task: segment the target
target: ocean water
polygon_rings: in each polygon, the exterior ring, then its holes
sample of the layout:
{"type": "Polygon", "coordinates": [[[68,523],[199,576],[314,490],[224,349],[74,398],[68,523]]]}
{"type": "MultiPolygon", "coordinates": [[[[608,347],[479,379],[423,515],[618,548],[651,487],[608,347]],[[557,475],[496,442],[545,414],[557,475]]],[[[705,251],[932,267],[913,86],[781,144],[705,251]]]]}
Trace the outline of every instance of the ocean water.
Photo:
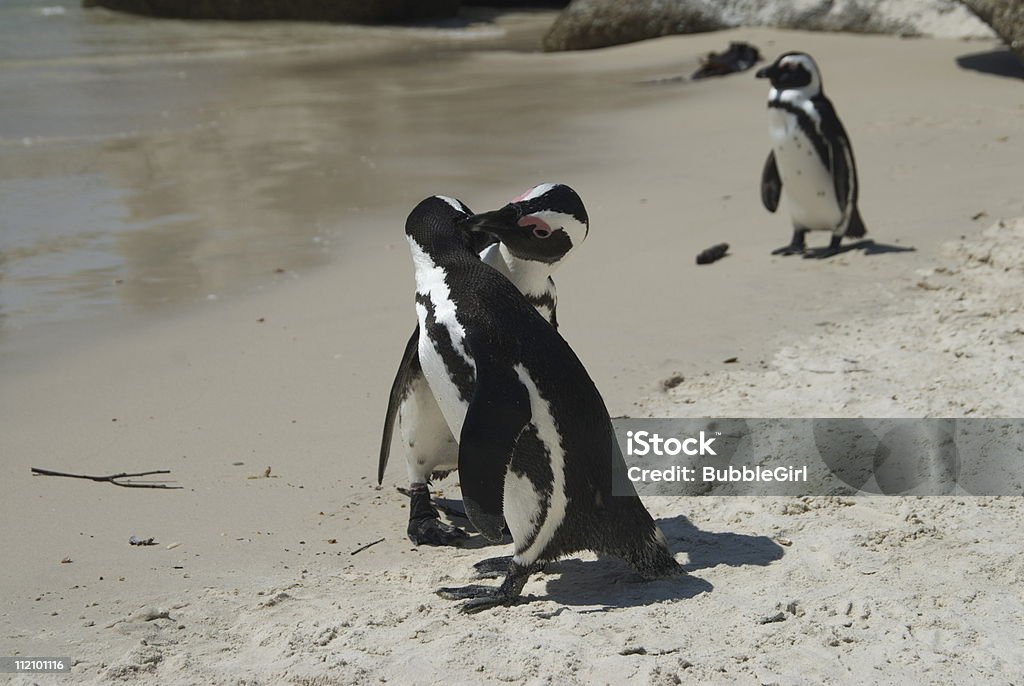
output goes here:
{"type": "Polygon", "coordinates": [[[129,16],[55,0],[0,0],[0,351],[53,325],[146,314],[265,287],[299,272],[345,258],[346,234],[357,229],[361,215],[403,200],[402,182],[427,166],[437,180],[477,178],[487,169],[462,162],[484,140],[501,153],[500,130],[475,125],[483,111],[519,113],[521,127],[541,120],[485,73],[454,80],[449,74],[472,50],[532,49],[552,14],[476,15],[430,27],[363,27],[307,23],[194,23],[129,16]]]}
{"type": "Polygon", "coordinates": [[[463,40],[499,39],[503,48],[528,49],[537,44],[532,29],[550,20],[551,12],[532,13],[539,23],[522,14],[510,21],[494,22],[495,14],[484,10],[469,11],[462,17],[440,22],[430,26],[402,27],[377,27],[295,22],[194,22],[154,19],[106,11],[101,8],[83,9],[78,0],[0,0],[0,60],[5,66],[46,63],[53,64],[76,60],[113,64],[127,60],[181,58],[204,54],[259,53],[301,50],[343,42],[356,51],[371,45],[391,49],[412,43],[463,40]]]}

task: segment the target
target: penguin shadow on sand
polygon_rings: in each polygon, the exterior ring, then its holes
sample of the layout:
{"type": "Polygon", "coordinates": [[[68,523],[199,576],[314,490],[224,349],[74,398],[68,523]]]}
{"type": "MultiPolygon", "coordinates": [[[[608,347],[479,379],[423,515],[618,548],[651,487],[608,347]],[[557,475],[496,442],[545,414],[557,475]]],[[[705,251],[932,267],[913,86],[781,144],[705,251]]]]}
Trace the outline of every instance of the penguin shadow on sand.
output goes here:
{"type": "Polygon", "coordinates": [[[987,52],[964,55],[956,58],[956,63],[960,68],[991,75],[1024,80],[1024,66],[1010,50],[1002,49],[987,52]]]}
{"type": "Polygon", "coordinates": [[[785,552],[784,548],[767,536],[705,531],[698,528],[684,514],[671,518],[661,519],[658,523],[669,542],[673,553],[684,552],[688,554],[688,562],[682,566],[689,573],[722,565],[733,567],[748,566],[766,566],[781,559],[785,552]]]}
{"type": "MultiPolygon", "coordinates": [[[[545,565],[546,591],[543,598],[568,606],[601,606],[605,609],[639,606],[670,600],[682,600],[713,591],[714,585],[696,575],[700,570],[725,565],[733,567],[748,566],[766,566],[783,557],[785,549],[766,536],[702,531],[683,515],[656,520],[667,540],[672,554],[686,552],[689,560],[681,566],[688,573],[684,576],[650,581],[641,579],[625,562],[613,557],[602,557],[596,560],[564,559],[545,565]]],[[[462,527],[472,535],[459,544],[462,549],[480,549],[511,544],[511,537],[506,535],[500,542],[492,542],[478,534],[462,513],[462,501],[435,497],[434,502],[453,524],[462,527]]]]}
{"type": "Polygon", "coordinates": [[[603,606],[600,611],[613,608],[641,606],[669,600],[683,600],[714,591],[714,585],[696,575],[700,570],[723,565],[736,567],[749,565],[765,566],[784,557],[784,548],[765,536],[702,531],[683,515],[657,520],[673,554],[686,552],[689,560],[681,566],[688,573],[682,576],[650,581],[642,579],[622,561],[612,557],[604,557],[594,560],[567,559],[548,564],[544,573],[556,576],[547,580],[546,599],[569,606],[603,606]]]}
{"type": "Polygon", "coordinates": [[[872,239],[868,238],[844,245],[839,246],[835,254],[837,255],[853,251],[861,251],[867,256],[892,253],[916,252],[916,248],[912,246],[903,246],[880,243],[872,239]]]}

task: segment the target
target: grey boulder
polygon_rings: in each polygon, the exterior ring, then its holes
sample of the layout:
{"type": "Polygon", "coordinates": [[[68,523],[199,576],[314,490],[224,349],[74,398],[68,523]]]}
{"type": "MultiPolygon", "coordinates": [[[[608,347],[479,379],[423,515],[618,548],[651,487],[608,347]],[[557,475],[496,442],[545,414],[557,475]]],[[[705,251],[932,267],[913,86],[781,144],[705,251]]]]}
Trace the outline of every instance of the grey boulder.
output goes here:
{"type": "Polygon", "coordinates": [[[962,0],[963,4],[967,6],[973,13],[992,28],[998,36],[1004,40],[1022,61],[1024,61],[1024,0],[962,0]]]}
{"type": "Polygon", "coordinates": [[[83,7],[101,7],[117,11],[157,17],[187,19],[248,20],[290,20],[356,23],[380,23],[409,21],[455,16],[462,0],[83,0],[83,7]]]}
{"type": "Polygon", "coordinates": [[[550,51],[595,48],[681,33],[691,33],[744,26],[762,26],[791,29],[930,36],[949,38],[983,38],[992,36],[992,31],[955,0],[602,0],[574,0],[557,18],[544,40],[544,48],[550,51]]]}

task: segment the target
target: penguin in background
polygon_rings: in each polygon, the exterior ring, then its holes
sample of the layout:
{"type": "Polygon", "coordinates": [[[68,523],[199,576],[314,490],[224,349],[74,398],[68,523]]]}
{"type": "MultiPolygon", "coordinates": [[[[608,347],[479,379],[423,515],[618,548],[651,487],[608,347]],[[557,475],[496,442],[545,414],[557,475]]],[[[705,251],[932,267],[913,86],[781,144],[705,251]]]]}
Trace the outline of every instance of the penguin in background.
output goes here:
{"type": "Polygon", "coordinates": [[[770,212],[776,212],[783,189],[787,197],[794,230],[791,244],[774,250],[773,254],[789,255],[801,253],[804,257],[823,258],[838,254],[843,237],[860,238],[867,234],[858,209],[858,182],[852,146],[831,102],[823,93],[820,71],[810,54],[787,51],[772,64],[758,71],[756,77],[769,79],[771,83],[768,102],[772,148],[763,169],[761,185],[762,202],[770,212]],[[806,250],[805,233],[816,230],[831,231],[832,237],[828,248],[806,250]]]}
{"type": "MultiPolygon", "coordinates": [[[[389,457],[396,419],[405,446],[411,499],[407,535],[414,544],[456,545],[468,536],[463,530],[443,522],[430,498],[429,483],[434,474],[439,478],[457,468],[458,445],[423,375],[418,353],[419,327],[408,341],[391,389],[382,438],[378,467],[378,484],[382,483],[389,457]]],[[[504,243],[485,233],[473,234],[470,239],[481,260],[505,276],[553,327],[557,327],[557,293],[551,276],[572,250],[585,240],[589,231],[589,222],[585,207],[576,192],[566,185],[545,183],[532,188],[513,199],[511,206],[521,215],[517,221],[522,230],[508,234],[504,243]]],[[[472,211],[460,203],[460,210],[469,215],[472,211]]]]}
{"type": "Polygon", "coordinates": [[[438,594],[449,599],[467,599],[462,609],[469,612],[515,603],[536,565],[587,549],[622,558],[647,579],[683,574],[664,537],[626,478],[625,494],[620,490],[625,467],[603,399],[571,347],[507,278],[479,259],[470,238],[471,232],[484,232],[511,246],[534,227],[523,221],[525,207],[514,203],[494,212],[470,216],[461,202],[436,195],[421,202],[407,218],[406,233],[415,266],[417,315],[419,324],[418,353],[422,372],[453,435],[459,436],[457,463],[466,512],[473,525],[489,540],[499,540],[506,521],[513,538],[514,553],[500,588],[476,585],[439,589],[438,594]]]}

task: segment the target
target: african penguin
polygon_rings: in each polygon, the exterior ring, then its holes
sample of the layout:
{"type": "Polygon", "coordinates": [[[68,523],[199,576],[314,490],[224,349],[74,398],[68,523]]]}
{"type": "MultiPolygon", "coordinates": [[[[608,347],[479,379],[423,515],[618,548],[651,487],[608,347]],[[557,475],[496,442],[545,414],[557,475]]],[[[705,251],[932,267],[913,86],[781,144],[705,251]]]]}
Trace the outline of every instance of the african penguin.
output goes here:
{"type": "MultiPolygon", "coordinates": [[[[419,328],[408,342],[391,390],[382,440],[378,468],[378,483],[382,482],[390,451],[396,415],[406,452],[411,497],[408,535],[414,544],[449,545],[457,543],[467,536],[462,530],[440,521],[439,514],[431,501],[428,484],[432,474],[454,470],[457,466],[457,443],[423,376],[418,355],[419,328]]],[[[522,216],[518,221],[525,230],[509,235],[503,243],[484,233],[474,234],[473,239],[481,260],[506,276],[545,319],[557,328],[555,286],[551,276],[572,249],[584,241],[588,233],[588,217],[581,201],[573,189],[565,185],[548,183],[536,186],[516,197],[511,203],[522,216]]],[[[471,213],[464,205],[460,205],[462,212],[471,213]]]]}
{"type": "Polygon", "coordinates": [[[470,599],[462,608],[467,612],[515,602],[535,565],[578,551],[591,550],[621,557],[647,579],[682,573],[659,529],[626,480],[629,495],[613,495],[612,483],[622,484],[625,468],[602,397],[572,349],[505,276],[479,259],[469,238],[472,232],[487,232],[510,246],[535,227],[521,221],[531,206],[514,203],[496,211],[469,217],[459,201],[434,196],[423,201],[410,214],[405,228],[415,267],[417,313],[420,331],[418,353],[424,376],[453,434],[459,437],[458,466],[465,510],[472,524],[489,540],[499,540],[505,521],[513,537],[514,552],[501,587],[474,586],[439,589],[438,594],[450,599],[470,599]]]}
{"type": "Polygon", "coordinates": [[[768,102],[772,148],[762,172],[761,192],[764,205],[771,212],[776,212],[783,186],[788,200],[794,231],[791,243],[772,252],[784,255],[803,253],[805,257],[826,257],[839,253],[842,237],[860,238],[867,234],[857,208],[858,184],[852,146],[831,102],[823,93],[820,72],[814,60],[806,53],[786,52],[771,65],[756,72],[756,78],[769,78],[771,83],[768,102]],[[806,251],[805,234],[810,230],[827,230],[833,233],[828,248],[806,251]]]}

